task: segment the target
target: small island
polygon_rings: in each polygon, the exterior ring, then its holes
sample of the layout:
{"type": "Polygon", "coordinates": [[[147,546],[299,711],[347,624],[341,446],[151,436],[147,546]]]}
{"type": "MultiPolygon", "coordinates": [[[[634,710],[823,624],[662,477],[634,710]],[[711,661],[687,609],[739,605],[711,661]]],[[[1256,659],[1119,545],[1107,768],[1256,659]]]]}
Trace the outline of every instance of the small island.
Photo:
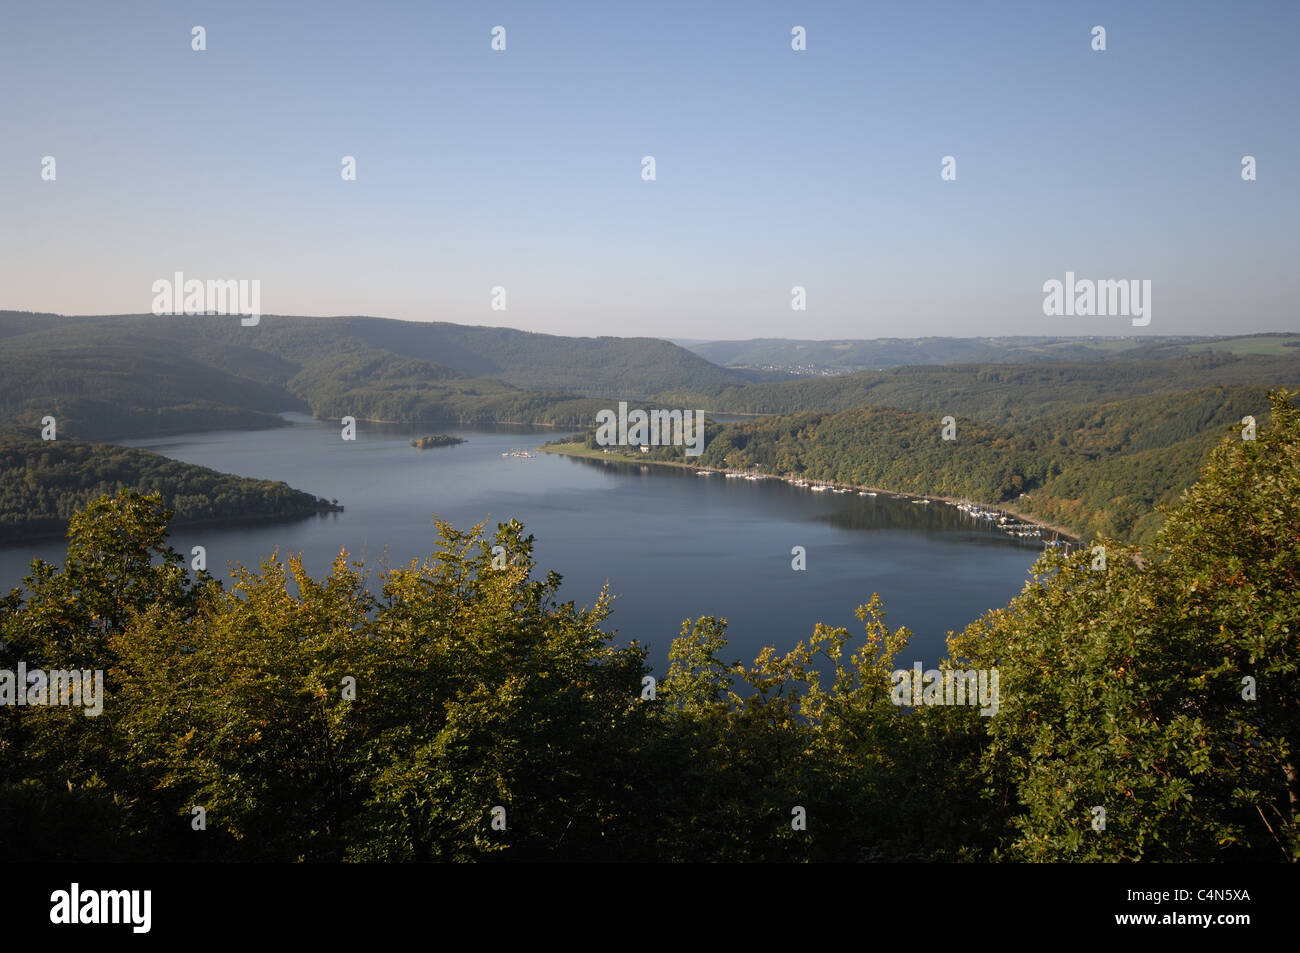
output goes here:
{"type": "Polygon", "coordinates": [[[409,441],[411,446],[421,450],[435,447],[450,446],[466,442],[465,439],[446,434],[439,434],[420,438],[413,438],[409,441]]]}

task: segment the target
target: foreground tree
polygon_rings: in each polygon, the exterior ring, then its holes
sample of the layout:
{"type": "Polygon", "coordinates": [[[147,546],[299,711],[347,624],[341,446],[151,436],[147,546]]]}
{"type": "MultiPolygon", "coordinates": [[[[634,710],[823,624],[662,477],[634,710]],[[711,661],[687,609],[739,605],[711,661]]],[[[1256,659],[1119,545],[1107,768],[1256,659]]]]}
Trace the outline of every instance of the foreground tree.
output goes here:
{"type": "Polygon", "coordinates": [[[439,522],[439,550],[431,559],[386,572],[380,596],[368,593],[363,575],[341,553],[327,579],[314,582],[296,559],[238,573],[236,583],[185,624],[160,607],[120,637],[122,703],[138,760],[180,815],[202,805],[210,834],[197,842],[222,856],[249,859],[467,860],[496,857],[609,855],[629,838],[617,820],[634,814],[628,789],[635,774],[637,702],[645,654],[635,646],[613,650],[599,624],[609,611],[607,594],[588,610],[554,600],[561,578],[533,581],[532,541],[517,523],[502,524],[492,542],[508,556],[503,567],[477,527],[462,534],[439,522]]]}
{"type": "Polygon", "coordinates": [[[902,861],[975,858],[988,840],[987,810],[981,800],[979,754],[985,740],[981,717],[972,710],[912,709],[895,704],[891,696],[892,674],[912,635],[906,628],[889,629],[878,594],[857,611],[866,635],[854,650],[850,630],[818,624],[811,638],[782,655],[765,648],[751,667],[723,661],[726,621],[708,617],[685,624],[669,655],[672,663],[664,691],[668,751],[686,759],[678,769],[679,783],[665,793],[666,828],[674,835],[668,858],[695,860],[902,861]]]}
{"type": "Polygon", "coordinates": [[[989,724],[990,743],[982,759],[992,795],[1020,808],[1002,841],[1009,856],[1032,860],[1300,860],[1296,775],[1297,665],[1300,660],[1300,417],[1286,392],[1271,393],[1272,425],[1255,440],[1226,439],[1213,453],[1199,481],[1170,513],[1150,555],[1105,540],[1105,568],[1094,568],[1093,553],[1039,561],[1032,584],[1008,608],[991,613],[951,641],[955,653],[1001,670],[1002,710],[989,724]]]}
{"type": "Polygon", "coordinates": [[[158,802],[150,784],[130,758],[131,741],[122,735],[122,707],[118,703],[120,658],[116,643],[143,613],[164,611],[182,627],[219,586],[206,572],[189,578],[181,556],[166,544],[166,526],[172,515],[158,495],[124,491],[93,501],[69,521],[67,557],[62,568],[36,559],[23,590],[15,589],[0,602],[0,668],[13,672],[21,661],[27,668],[102,671],[103,713],[89,718],[80,707],[6,707],[0,710],[0,834],[4,842],[35,857],[111,859],[131,857],[140,830],[156,828],[158,802]]]}

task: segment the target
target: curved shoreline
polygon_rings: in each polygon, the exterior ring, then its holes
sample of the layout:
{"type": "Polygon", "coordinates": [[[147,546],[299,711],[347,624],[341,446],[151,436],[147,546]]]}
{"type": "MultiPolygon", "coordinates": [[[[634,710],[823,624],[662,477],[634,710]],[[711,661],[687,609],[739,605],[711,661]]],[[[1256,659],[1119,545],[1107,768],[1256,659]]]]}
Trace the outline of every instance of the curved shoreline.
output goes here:
{"type": "MultiPolygon", "coordinates": [[[[910,500],[917,497],[952,505],[965,503],[1008,514],[1038,530],[1051,532],[1071,544],[1080,542],[1081,536],[1072,529],[1042,521],[1022,514],[1011,505],[984,503],[962,498],[908,491],[902,492],[885,488],[804,477],[797,478],[764,473],[759,473],[760,478],[767,480],[778,480],[789,485],[796,485],[796,479],[840,489],[872,493],[900,500],[910,500]]],[[[574,457],[631,464],[679,468],[693,471],[744,476],[754,475],[749,471],[700,467],[687,463],[651,459],[641,460],[621,454],[606,454],[602,451],[591,450],[579,451],[572,445],[543,444],[535,449],[544,452],[574,457]]]]}

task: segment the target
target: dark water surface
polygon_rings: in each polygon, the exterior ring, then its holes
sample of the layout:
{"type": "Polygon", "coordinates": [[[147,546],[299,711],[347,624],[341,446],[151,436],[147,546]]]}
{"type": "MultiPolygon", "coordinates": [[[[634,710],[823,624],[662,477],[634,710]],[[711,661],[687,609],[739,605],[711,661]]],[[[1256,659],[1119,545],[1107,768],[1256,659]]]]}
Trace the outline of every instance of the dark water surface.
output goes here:
{"type": "MultiPolygon", "coordinates": [[[[253,566],[278,547],[282,556],[301,551],[307,571],[322,577],[342,547],[375,570],[383,555],[395,566],[432,553],[435,543],[434,512],[460,529],[518,518],[536,539],[534,553],[540,572],[553,569],[564,576],[561,600],[590,605],[607,579],[616,597],[610,621],[620,641],[636,638],[648,646],[656,675],[666,671],[668,646],[684,619],[713,614],[729,620],[727,659],[751,660],[765,644],[785,650],[809,636],[816,621],[848,627],[857,638],[862,633],[854,608],[879,591],[891,625],[907,625],[916,635],[899,664],[939,661],[947,634],[1018,594],[1041,544],[1028,545],[981,527],[939,502],[924,506],[890,498],[812,492],[773,480],[704,478],[687,471],[539,454],[530,459],[501,456],[504,451],[533,448],[555,435],[552,431],[449,429],[468,443],[418,452],[406,441],[438,430],[359,423],[356,442],[341,440],[339,425],[288,414],[295,426],[276,430],[216,432],[132,441],[168,457],[244,476],[277,480],[344,504],[346,511],[290,522],[228,528],[176,528],[170,544],[184,555],[195,545],[206,546],[209,571],[218,576],[230,562],[253,566]],[[791,570],[792,546],[806,548],[807,571],[791,570]]],[[[52,542],[0,549],[0,588],[17,585],[33,556],[60,562],[64,545],[52,542]]]]}

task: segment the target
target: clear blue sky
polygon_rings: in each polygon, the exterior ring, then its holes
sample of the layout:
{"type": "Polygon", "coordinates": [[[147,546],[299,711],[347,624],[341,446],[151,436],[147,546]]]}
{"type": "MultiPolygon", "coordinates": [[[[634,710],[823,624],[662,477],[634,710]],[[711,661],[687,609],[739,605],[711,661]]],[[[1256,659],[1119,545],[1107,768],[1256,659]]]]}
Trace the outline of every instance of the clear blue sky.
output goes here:
{"type": "Polygon", "coordinates": [[[498,325],[558,333],[710,338],[1037,334],[1222,333],[1300,329],[1296,228],[1300,215],[1299,3],[1089,3],[461,2],[7,2],[0,11],[0,307],[78,313],[148,312],[153,281],[181,270],[191,277],[261,279],[264,313],[353,314],[498,325]],[[1082,277],[1151,279],[1153,322],[1139,332],[1124,318],[1044,317],[1042,283],[1069,270],[1082,277]],[[790,286],[808,287],[808,312],[790,311],[790,286]],[[507,287],[508,311],[489,310],[491,286],[507,287]],[[1258,182],[1241,181],[1241,156],[1257,157],[1258,182]],[[340,179],[341,156],[357,157],[358,181],[340,179]],[[940,181],[942,156],[957,157],[957,181],[940,181]],[[658,181],[641,181],[641,156],[656,157],[658,181]],[[1090,50],[1093,25],[1107,28],[1107,52],[1090,50]],[[793,25],[807,28],[807,51],[790,50],[793,25]],[[508,50],[492,52],[490,30],[505,25],[508,50]],[[40,181],[44,155],[56,157],[57,181],[40,181]],[[207,51],[191,51],[192,26],[205,26],[207,51]]]}

